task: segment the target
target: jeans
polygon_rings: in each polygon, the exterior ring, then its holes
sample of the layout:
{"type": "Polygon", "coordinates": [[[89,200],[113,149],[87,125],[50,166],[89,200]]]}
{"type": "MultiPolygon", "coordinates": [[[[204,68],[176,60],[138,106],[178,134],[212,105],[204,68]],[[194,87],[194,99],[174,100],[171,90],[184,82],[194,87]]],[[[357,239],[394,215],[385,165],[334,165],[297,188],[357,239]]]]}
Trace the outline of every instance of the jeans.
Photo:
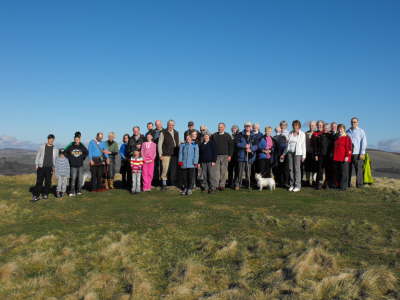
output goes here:
{"type": "Polygon", "coordinates": [[[356,176],[356,186],[359,187],[363,186],[363,167],[364,161],[360,159],[360,155],[358,154],[354,155],[352,155],[351,162],[350,164],[349,162],[349,169],[348,182],[348,186],[351,186],[351,181],[352,173],[353,165],[355,170],[356,176]]]}
{"type": "Polygon", "coordinates": [[[132,193],[137,193],[141,192],[141,172],[133,172],[135,173],[131,173],[132,177],[132,187],[131,189],[132,193]]]}
{"type": "Polygon", "coordinates": [[[287,154],[288,158],[289,170],[289,186],[297,188],[301,188],[301,164],[302,156],[300,155],[296,155],[292,152],[288,152],[287,154]]]}
{"type": "Polygon", "coordinates": [[[83,166],[79,167],[71,167],[71,184],[70,191],[71,193],[80,192],[81,190],[83,178],[83,166]]]}
{"type": "Polygon", "coordinates": [[[91,183],[92,191],[102,188],[102,180],[104,173],[104,165],[93,165],[95,166],[91,166],[90,171],[91,169],[91,183]]]}
{"type": "Polygon", "coordinates": [[[36,184],[33,193],[35,197],[40,196],[40,194],[46,195],[46,197],[49,193],[51,188],[51,184],[52,174],[53,171],[51,167],[43,167],[37,169],[37,175],[36,184]],[[44,182],[44,187],[43,185],[44,182]]]}
{"type": "Polygon", "coordinates": [[[66,191],[69,179],[69,177],[65,176],[57,176],[57,182],[58,180],[57,188],[57,192],[60,192],[65,193],[66,191]]]}
{"type": "Polygon", "coordinates": [[[225,188],[228,172],[228,155],[217,155],[216,165],[215,171],[216,169],[215,176],[217,185],[221,188],[225,188]]]}

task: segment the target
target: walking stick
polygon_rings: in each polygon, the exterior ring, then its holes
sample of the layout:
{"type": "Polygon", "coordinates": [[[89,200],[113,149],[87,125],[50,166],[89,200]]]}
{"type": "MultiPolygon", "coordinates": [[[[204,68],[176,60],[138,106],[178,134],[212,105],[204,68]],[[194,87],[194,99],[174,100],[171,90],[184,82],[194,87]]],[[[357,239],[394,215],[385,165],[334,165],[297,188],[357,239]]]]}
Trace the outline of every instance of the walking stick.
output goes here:
{"type": "Polygon", "coordinates": [[[248,187],[249,191],[251,187],[249,186],[251,185],[250,180],[250,171],[249,164],[250,166],[249,161],[249,152],[246,152],[246,167],[247,171],[248,187]]]}

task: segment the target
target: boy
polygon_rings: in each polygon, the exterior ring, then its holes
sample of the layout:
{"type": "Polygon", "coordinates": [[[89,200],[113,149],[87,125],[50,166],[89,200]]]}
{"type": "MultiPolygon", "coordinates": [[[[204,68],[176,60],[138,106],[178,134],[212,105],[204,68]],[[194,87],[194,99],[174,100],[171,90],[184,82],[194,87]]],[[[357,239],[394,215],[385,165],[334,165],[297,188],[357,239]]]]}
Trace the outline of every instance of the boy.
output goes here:
{"type": "Polygon", "coordinates": [[[57,186],[56,197],[59,198],[63,197],[63,196],[66,191],[70,175],[70,167],[69,162],[65,155],[64,149],[60,149],[59,152],[59,156],[56,158],[55,163],[55,173],[57,177],[58,184],[57,186]]]}
{"type": "Polygon", "coordinates": [[[134,194],[140,193],[141,189],[141,177],[143,165],[144,162],[142,157],[140,156],[140,152],[138,149],[134,149],[133,155],[130,160],[130,162],[132,173],[132,184],[131,193],[134,194]]]}
{"type": "Polygon", "coordinates": [[[55,160],[57,156],[58,151],[54,145],[55,136],[53,134],[49,134],[47,138],[47,143],[42,145],[39,149],[36,155],[35,162],[36,169],[37,173],[37,178],[35,187],[33,193],[32,202],[35,202],[39,200],[41,194],[43,197],[43,199],[47,199],[51,186],[51,181],[55,160]],[[44,187],[42,186],[44,182],[44,187]]]}

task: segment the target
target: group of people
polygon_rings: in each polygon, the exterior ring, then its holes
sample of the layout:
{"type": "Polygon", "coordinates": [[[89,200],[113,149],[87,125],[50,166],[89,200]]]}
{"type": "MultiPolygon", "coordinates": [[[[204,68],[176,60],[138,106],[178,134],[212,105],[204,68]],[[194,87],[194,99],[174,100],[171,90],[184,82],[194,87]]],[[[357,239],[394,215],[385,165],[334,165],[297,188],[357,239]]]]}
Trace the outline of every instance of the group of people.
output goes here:
{"type": "Polygon", "coordinates": [[[158,186],[164,191],[169,186],[177,186],[183,195],[191,195],[195,187],[210,193],[224,190],[227,186],[237,190],[243,187],[250,188],[256,184],[256,174],[260,174],[262,178],[273,178],[278,186],[286,188],[291,192],[299,192],[304,185],[313,186],[318,189],[325,188],[335,188],[343,190],[350,186],[353,167],[356,175],[356,187],[362,187],[364,183],[363,165],[366,159],[367,138],[364,130],[360,128],[358,118],[353,117],[349,129],[335,122],[311,121],[307,132],[301,130],[301,122],[297,120],[292,122],[292,129],[288,130],[288,123],[283,121],[274,129],[268,125],[261,133],[259,124],[245,123],[242,131],[235,124],[231,128],[231,133],[226,132],[226,125],[222,122],[218,124],[217,132],[212,134],[204,124],[197,130],[191,120],[181,142],[173,120],[169,120],[165,129],[160,120],[147,123],[147,133],[141,134],[139,126],[133,127],[132,135],[124,134],[120,147],[115,140],[116,136],[114,132],[109,132],[107,140],[103,141],[103,133],[99,132],[86,148],[81,141],[81,133],[76,131],[73,142],[58,151],[54,144],[55,138],[53,134],[48,135],[47,143],[41,146],[36,155],[37,182],[33,194],[33,201],[48,197],[51,185],[51,179],[54,171],[58,181],[56,197],[62,197],[68,191],[69,196],[81,195],[85,160],[88,159],[91,176],[91,191],[103,191],[114,188],[114,179],[116,172],[116,163],[119,155],[122,185],[134,194],[148,191],[158,186]]]}

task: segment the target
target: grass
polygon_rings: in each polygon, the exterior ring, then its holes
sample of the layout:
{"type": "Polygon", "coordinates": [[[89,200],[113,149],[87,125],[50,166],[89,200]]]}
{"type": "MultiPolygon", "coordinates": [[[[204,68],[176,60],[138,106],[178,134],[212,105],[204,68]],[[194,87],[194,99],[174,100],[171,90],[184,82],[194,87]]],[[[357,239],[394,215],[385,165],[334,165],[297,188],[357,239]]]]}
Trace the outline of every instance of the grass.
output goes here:
{"type": "Polygon", "coordinates": [[[351,189],[346,192],[306,190],[296,194],[279,189],[274,192],[264,191],[231,191],[210,195],[196,191],[191,197],[182,197],[175,191],[143,193],[139,196],[133,196],[122,190],[115,190],[103,193],[89,193],[77,198],[43,200],[30,204],[29,188],[34,181],[32,174],[13,177],[0,177],[0,299],[63,299],[67,300],[134,299],[318,299],[400,299],[399,283],[400,273],[400,199],[399,182],[382,179],[375,186],[359,190],[351,189]]]}

